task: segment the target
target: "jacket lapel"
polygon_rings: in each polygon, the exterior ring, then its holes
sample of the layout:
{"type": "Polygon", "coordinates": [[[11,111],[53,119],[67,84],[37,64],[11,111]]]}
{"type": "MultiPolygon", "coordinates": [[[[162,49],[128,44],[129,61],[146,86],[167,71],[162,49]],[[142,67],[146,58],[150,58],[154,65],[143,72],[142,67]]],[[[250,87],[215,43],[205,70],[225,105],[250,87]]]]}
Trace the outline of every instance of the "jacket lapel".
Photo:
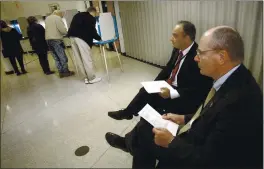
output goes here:
{"type": "Polygon", "coordinates": [[[215,95],[208,103],[204,108],[201,113],[202,114],[206,113],[206,112],[211,110],[211,108],[215,106],[221,100],[225,100],[225,102],[229,102],[228,101],[234,94],[234,93],[238,92],[239,84],[245,77],[245,71],[248,71],[242,63],[239,68],[231,75],[216,93],[215,95]]]}
{"type": "Polygon", "coordinates": [[[174,52],[173,53],[174,57],[172,58],[174,58],[172,63],[174,64],[172,65],[174,69],[177,59],[178,59],[179,51],[178,49],[174,48],[174,52]]]}

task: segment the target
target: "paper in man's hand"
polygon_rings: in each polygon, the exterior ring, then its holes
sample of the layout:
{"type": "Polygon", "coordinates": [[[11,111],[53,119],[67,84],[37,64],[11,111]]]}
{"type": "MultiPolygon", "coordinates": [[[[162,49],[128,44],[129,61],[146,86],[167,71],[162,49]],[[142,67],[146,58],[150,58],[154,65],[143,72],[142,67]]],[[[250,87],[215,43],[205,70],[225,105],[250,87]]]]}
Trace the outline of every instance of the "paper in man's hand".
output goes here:
{"type": "Polygon", "coordinates": [[[164,128],[171,132],[173,136],[177,136],[176,135],[179,125],[168,120],[163,119],[161,115],[154,109],[148,104],[146,104],[146,105],[138,114],[147,121],[153,126],[156,128],[164,128]]]}
{"type": "Polygon", "coordinates": [[[170,90],[176,90],[174,89],[165,81],[150,81],[148,82],[141,82],[141,83],[147,92],[151,94],[152,93],[159,93],[161,92],[161,88],[168,88],[170,90]]]}

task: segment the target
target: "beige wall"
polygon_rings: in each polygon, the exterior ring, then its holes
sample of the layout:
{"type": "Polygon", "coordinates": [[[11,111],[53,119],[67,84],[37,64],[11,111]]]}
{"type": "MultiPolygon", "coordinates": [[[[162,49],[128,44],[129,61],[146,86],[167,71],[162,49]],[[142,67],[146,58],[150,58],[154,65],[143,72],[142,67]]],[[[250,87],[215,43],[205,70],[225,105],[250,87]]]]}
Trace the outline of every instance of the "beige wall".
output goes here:
{"type": "Polygon", "coordinates": [[[8,19],[6,20],[16,19],[19,17],[27,17],[33,15],[45,15],[48,13],[50,13],[50,10],[48,4],[57,3],[60,5],[60,9],[63,10],[76,9],[80,11],[85,11],[85,6],[84,1],[46,1],[42,0],[42,1],[35,2],[37,1],[23,2],[17,2],[5,1],[1,2],[1,19],[8,19]]]}
{"type": "Polygon", "coordinates": [[[258,82],[262,87],[263,77],[263,52],[262,54],[263,46],[263,2],[257,1],[252,2],[232,1],[165,1],[123,2],[119,1],[120,13],[122,24],[126,53],[131,56],[148,62],[164,66],[169,59],[172,50],[172,46],[169,40],[170,39],[172,30],[176,23],[181,20],[189,20],[195,24],[197,31],[196,41],[198,42],[203,32],[212,27],[220,25],[228,25],[237,29],[241,34],[245,44],[245,59],[244,63],[251,71],[258,82]]]}

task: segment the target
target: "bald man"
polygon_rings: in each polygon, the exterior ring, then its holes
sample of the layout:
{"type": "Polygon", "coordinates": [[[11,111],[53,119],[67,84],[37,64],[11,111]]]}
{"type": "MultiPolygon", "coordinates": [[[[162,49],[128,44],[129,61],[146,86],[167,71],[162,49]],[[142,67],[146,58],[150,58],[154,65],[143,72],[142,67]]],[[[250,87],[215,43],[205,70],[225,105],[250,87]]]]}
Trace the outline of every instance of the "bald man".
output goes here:
{"type": "Polygon", "coordinates": [[[46,18],[45,23],[45,38],[49,47],[49,48],[52,52],[52,55],[55,61],[55,63],[59,72],[59,77],[61,78],[70,76],[74,75],[74,71],[69,71],[68,66],[68,59],[65,53],[64,49],[63,36],[67,35],[67,30],[64,24],[62,19],[63,15],[63,11],[55,10],[51,15],[46,18]]]}
{"type": "Polygon", "coordinates": [[[214,79],[214,83],[205,101],[195,113],[183,116],[172,114],[164,115],[163,118],[182,125],[178,130],[175,138],[168,130],[160,128],[154,128],[144,120],[141,120],[132,131],[135,134],[128,133],[125,138],[121,137],[115,139],[109,144],[115,147],[131,153],[133,156],[133,169],[146,168],[202,168],[247,168],[251,169],[256,168],[262,168],[263,120],[262,110],[263,102],[263,95],[255,80],[243,64],[244,56],[244,47],[242,38],[237,31],[230,27],[222,26],[208,30],[201,38],[195,59],[200,69],[200,73],[214,79]],[[157,159],[159,162],[158,166],[155,166],[157,159]]]}

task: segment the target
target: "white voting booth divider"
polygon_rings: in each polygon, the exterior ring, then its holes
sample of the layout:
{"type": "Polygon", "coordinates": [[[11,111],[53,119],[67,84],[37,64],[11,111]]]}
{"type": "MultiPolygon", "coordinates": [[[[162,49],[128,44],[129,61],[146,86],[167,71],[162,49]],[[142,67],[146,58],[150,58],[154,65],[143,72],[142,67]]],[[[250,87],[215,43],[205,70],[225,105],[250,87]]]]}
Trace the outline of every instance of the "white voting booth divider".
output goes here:
{"type": "Polygon", "coordinates": [[[101,13],[99,19],[100,29],[102,41],[106,41],[114,39],[116,35],[115,34],[115,28],[113,18],[110,12],[108,13],[101,13]]]}
{"type": "Polygon", "coordinates": [[[102,40],[103,41],[98,41],[94,40],[94,43],[99,45],[100,47],[100,51],[101,55],[104,59],[106,71],[108,77],[108,81],[110,80],[106,56],[105,47],[106,44],[113,43],[118,59],[120,66],[121,71],[123,72],[123,68],[119,53],[118,52],[115,41],[118,39],[118,34],[116,22],[115,23],[113,17],[110,12],[108,13],[100,13],[99,19],[99,23],[96,24],[96,28],[99,35],[101,36],[102,40]]]}

